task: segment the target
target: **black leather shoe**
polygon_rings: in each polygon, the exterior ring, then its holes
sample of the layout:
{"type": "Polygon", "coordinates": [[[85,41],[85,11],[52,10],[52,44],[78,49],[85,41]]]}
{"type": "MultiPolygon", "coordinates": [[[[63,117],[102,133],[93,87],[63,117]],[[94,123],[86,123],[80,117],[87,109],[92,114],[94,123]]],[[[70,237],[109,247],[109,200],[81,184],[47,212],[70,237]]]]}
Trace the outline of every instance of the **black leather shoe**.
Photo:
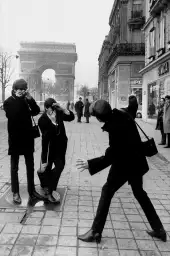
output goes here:
{"type": "Polygon", "coordinates": [[[46,197],[46,201],[49,203],[53,203],[57,204],[58,203],[59,205],[60,201],[61,200],[56,200],[52,194],[50,192],[46,197]]]}
{"type": "Polygon", "coordinates": [[[45,186],[44,191],[47,204],[48,203],[60,203],[60,197],[58,200],[53,197],[55,196],[53,196],[51,191],[46,187],[45,186]]]}
{"type": "Polygon", "coordinates": [[[45,199],[46,198],[38,193],[39,192],[33,191],[30,195],[30,199],[35,200],[43,200],[44,202],[45,199]]]}
{"type": "Polygon", "coordinates": [[[16,204],[21,204],[22,200],[21,202],[21,198],[19,194],[20,193],[13,193],[13,202],[16,204]]]}
{"type": "Polygon", "coordinates": [[[152,237],[154,237],[159,239],[163,241],[164,242],[168,241],[167,240],[167,236],[166,233],[164,229],[159,230],[161,231],[147,231],[148,234],[152,237]]]}
{"type": "Polygon", "coordinates": [[[88,232],[82,235],[80,235],[79,234],[78,239],[83,241],[86,242],[93,242],[100,243],[101,241],[101,234],[97,233],[95,233],[91,228],[88,232]]]}

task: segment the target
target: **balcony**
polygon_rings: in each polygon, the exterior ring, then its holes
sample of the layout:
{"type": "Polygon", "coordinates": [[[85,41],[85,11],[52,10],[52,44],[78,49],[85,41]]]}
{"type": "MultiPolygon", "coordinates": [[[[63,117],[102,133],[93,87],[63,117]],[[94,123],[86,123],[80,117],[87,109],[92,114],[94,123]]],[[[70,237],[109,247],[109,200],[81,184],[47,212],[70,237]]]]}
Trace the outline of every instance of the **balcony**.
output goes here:
{"type": "Polygon", "coordinates": [[[168,5],[169,0],[150,0],[150,13],[152,16],[156,16],[156,15],[160,14],[161,11],[165,9],[168,5]]]}
{"type": "Polygon", "coordinates": [[[130,28],[135,29],[141,29],[141,28],[145,23],[145,18],[143,14],[143,10],[132,10],[131,13],[131,17],[128,22],[130,28]]]}
{"type": "Polygon", "coordinates": [[[107,64],[108,62],[108,67],[110,67],[114,61],[118,56],[131,56],[140,55],[144,56],[145,54],[145,44],[143,43],[120,43],[122,44],[118,44],[111,49],[110,54],[108,58],[107,64]]]}

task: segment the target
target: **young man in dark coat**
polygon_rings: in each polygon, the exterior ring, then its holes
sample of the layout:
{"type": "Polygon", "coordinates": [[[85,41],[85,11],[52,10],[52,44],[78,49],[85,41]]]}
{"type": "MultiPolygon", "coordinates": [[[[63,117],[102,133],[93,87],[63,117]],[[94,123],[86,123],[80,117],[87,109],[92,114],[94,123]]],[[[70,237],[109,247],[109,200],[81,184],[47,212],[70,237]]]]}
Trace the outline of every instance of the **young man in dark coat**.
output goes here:
{"type": "Polygon", "coordinates": [[[42,135],[42,144],[41,165],[42,165],[41,169],[42,175],[40,173],[40,177],[42,177],[41,184],[44,190],[46,197],[50,203],[58,203],[59,201],[54,198],[52,192],[56,190],[60,176],[64,168],[65,164],[65,157],[67,146],[67,138],[64,123],[63,121],[74,121],[74,115],[72,111],[64,109],[60,106],[56,102],[53,98],[47,98],[44,104],[45,111],[39,119],[38,122],[42,135]],[[53,162],[55,167],[52,169],[53,162]]]}
{"type": "Polygon", "coordinates": [[[32,134],[32,117],[30,116],[35,116],[39,114],[40,110],[39,106],[37,105],[35,101],[27,91],[27,82],[23,79],[18,79],[13,83],[12,94],[9,98],[4,101],[4,108],[8,122],[8,138],[9,146],[8,153],[11,157],[11,183],[13,195],[13,202],[17,204],[21,204],[21,198],[19,192],[18,168],[19,160],[19,155],[24,155],[25,159],[27,174],[27,185],[29,196],[29,201],[36,199],[42,200],[44,198],[35,191],[34,178],[34,155],[33,157],[34,149],[34,138],[32,134]]]}
{"type": "Polygon", "coordinates": [[[87,98],[84,106],[84,116],[86,119],[86,123],[89,123],[90,112],[89,111],[90,103],[88,99],[87,98]]]}
{"type": "Polygon", "coordinates": [[[81,118],[83,114],[83,109],[84,105],[82,101],[82,99],[80,96],[79,101],[78,100],[75,104],[75,110],[77,114],[77,122],[80,122],[81,124],[81,118]]]}
{"type": "Polygon", "coordinates": [[[165,98],[161,98],[159,107],[158,112],[156,127],[156,130],[160,130],[161,134],[161,143],[160,141],[159,145],[165,145],[166,143],[166,134],[164,133],[163,122],[164,108],[165,102],[165,98]]]}
{"type": "Polygon", "coordinates": [[[107,131],[109,135],[109,147],[107,148],[104,156],[99,157],[86,161],[82,160],[78,160],[77,165],[82,171],[88,169],[91,175],[97,173],[111,165],[107,180],[103,187],[96,215],[91,228],[88,232],[78,237],[81,241],[90,242],[95,241],[100,242],[103,230],[107,217],[111,201],[116,191],[128,181],[131,186],[134,196],[141,206],[150,224],[153,231],[147,231],[152,237],[156,237],[166,242],[166,233],[160,220],[147,194],[143,188],[143,180],[142,176],[147,173],[149,169],[146,158],[142,150],[141,139],[135,123],[131,114],[135,112],[131,107],[124,110],[115,109],[111,110],[109,103],[103,100],[98,100],[91,106],[92,113],[98,120],[104,122],[103,131],[107,131]]]}

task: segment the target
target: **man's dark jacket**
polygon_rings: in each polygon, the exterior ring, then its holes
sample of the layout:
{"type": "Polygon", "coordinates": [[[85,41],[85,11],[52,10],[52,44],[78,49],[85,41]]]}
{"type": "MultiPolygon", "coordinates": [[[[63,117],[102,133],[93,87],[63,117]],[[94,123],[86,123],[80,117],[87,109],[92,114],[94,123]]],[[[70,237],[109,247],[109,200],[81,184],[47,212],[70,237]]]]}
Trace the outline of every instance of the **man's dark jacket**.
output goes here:
{"type": "Polygon", "coordinates": [[[93,175],[111,165],[116,172],[121,176],[126,176],[129,182],[134,181],[137,177],[142,176],[149,170],[148,164],[146,158],[143,153],[142,148],[141,139],[138,130],[134,121],[125,111],[121,111],[113,108],[112,114],[109,121],[105,123],[102,129],[108,132],[109,136],[109,146],[106,150],[104,156],[88,160],[90,174],[93,175]]]}
{"type": "Polygon", "coordinates": [[[61,111],[56,110],[57,113],[56,118],[57,126],[53,124],[45,112],[41,116],[38,121],[38,124],[42,134],[42,156],[41,154],[42,159],[42,163],[47,163],[48,161],[47,156],[49,151],[50,157],[52,156],[54,159],[58,156],[63,158],[65,155],[67,147],[67,140],[68,140],[66,135],[64,123],[63,121],[73,121],[74,119],[74,115],[72,111],[69,111],[70,115],[65,114],[61,111]]]}
{"type": "Polygon", "coordinates": [[[75,104],[75,110],[77,113],[77,114],[82,116],[83,114],[83,108],[84,106],[83,102],[79,100],[79,102],[78,100],[75,104]]]}
{"type": "Polygon", "coordinates": [[[25,154],[34,152],[34,139],[32,135],[32,120],[31,115],[34,116],[38,115],[40,111],[40,109],[33,98],[29,100],[22,97],[17,97],[12,93],[13,94],[9,98],[4,101],[4,110],[5,110],[8,121],[7,128],[8,126],[8,141],[9,145],[8,154],[11,155],[17,154],[18,155],[23,155],[25,154]]]}

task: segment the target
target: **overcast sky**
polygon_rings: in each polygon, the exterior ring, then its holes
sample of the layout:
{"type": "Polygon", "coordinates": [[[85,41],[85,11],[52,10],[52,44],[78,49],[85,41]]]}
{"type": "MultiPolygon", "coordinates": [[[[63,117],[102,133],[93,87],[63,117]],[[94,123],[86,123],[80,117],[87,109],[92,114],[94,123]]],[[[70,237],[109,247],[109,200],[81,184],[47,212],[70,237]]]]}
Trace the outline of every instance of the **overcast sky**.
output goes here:
{"type": "Polygon", "coordinates": [[[9,49],[14,52],[18,49],[20,41],[51,41],[75,43],[77,48],[78,60],[76,64],[76,76],[75,83],[86,84],[90,87],[97,86],[98,80],[98,55],[99,55],[103,40],[109,31],[109,24],[108,26],[109,17],[114,0],[36,0],[0,0],[0,28],[1,32],[0,45],[9,49]]]}

